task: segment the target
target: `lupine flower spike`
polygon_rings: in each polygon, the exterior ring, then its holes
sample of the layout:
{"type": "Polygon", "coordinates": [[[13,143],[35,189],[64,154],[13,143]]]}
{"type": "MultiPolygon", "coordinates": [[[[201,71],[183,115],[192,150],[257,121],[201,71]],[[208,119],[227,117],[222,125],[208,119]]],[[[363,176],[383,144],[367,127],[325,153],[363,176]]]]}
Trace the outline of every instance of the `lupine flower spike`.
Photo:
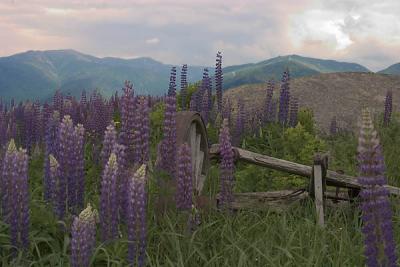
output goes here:
{"type": "Polygon", "coordinates": [[[101,185],[100,208],[100,223],[103,241],[111,240],[117,238],[118,230],[118,187],[117,180],[118,170],[118,166],[116,154],[111,153],[107,164],[104,170],[101,185]]]}
{"type": "Polygon", "coordinates": [[[10,140],[7,150],[3,160],[3,165],[1,186],[3,213],[4,221],[10,225],[11,244],[17,248],[28,248],[29,244],[28,236],[29,234],[29,200],[28,177],[28,158],[26,150],[23,149],[17,150],[13,139],[10,140]]]}
{"type": "Polygon", "coordinates": [[[180,146],[178,154],[177,165],[178,170],[177,177],[176,203],[177,208],[180,210],[190,210],[193,202],[192,197],[193,190],[192,179],[192,168],[191,155],[190,148],[188,144],[185,143],[180,146]]]}
{"type": "Polygon", "coordinates": [[[233,195],[234,177],[233,173],[234,169],[234,153],[232,149],[231,141],[229,132],[228,123],[227,119],[224,119],[222,128],[221,128],[219,136],[219,146],[221,158],[220,167],[220,198],[221,196],[220,202],[222,207],[225,208],[230,209],[233,199],[233,195]]]}
{"type": "Polygon", "coordinates": [[[98,215],[96,210],[92,210],[91,204],[88,204],[87,208],[82,211],[79,216],[74,218],[71,233],[72,231],[71,249],[72,253],[71,258],[71,267],[88,267],[96,244],[96,224],[98,215]]]}
{"type": "Polygon", "coordinates": [[[366,263],[369,267],[382,266],[397,266],[396,261],[397,260],[392,223],[392,213],[388,196],[389,192],[383,185],[387,184],[386,178],[384,173],[385,169],[383,156],[377,133],[374,129],[370,113],[367,109],[362,111],[362,123],[360,133],[358,151],[358,158],[360,170],[360,176],[357,181],[364,186],[360,193],[362,201],[361,207],[363,224],[362,231],[364,235],[366,263]]]}
{"type": "Polygon", "coordinates": [[[128,230],[128,261],[134,265],[137,257],[138,266],[144,266],[145,262],[146,241],[147,235],[146,215],[147,209],[146,173],[146,165],[143,164],[135,173],[129,183],[128,192],[127,226],[128,230]]]}

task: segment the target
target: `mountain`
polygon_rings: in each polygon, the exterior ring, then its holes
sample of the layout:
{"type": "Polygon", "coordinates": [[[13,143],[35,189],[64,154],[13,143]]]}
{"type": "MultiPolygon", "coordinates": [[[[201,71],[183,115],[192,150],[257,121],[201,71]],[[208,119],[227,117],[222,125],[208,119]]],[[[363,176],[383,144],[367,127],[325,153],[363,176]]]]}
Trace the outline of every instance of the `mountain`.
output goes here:
{"type": "Polygon", "coordinates": [[[224,75],[224,90],[246,84],[253,84],[262,83],[272,78],[276,80],[280,80],[284,71],[288,67],[292,78],[302,77],[306,76],[315,75],[322,73],[347,72],[371,72],[367,68],[355,63],[340,62],[333,60],[328,60],[305,57],[294,55],[290,55],[286,56],[280,56],[267,60],[252,64],[247,64],[227,67],[223,69],[224,75]]]}
{"type": "MultiPolygon", "coordinates": [[[[307,77],[296,78],[290,81],[290,94],[299,98],[299,107],[307,107],[312,109],[318,126],[325,131],[329,129],[330,121],[333,116],[337,117],[338,125],[342,128],[353,130],[357,130],[357,122],[360,116],[362,107],[369,107],[373,113],[382,113],[384,109],[385,96],[388,89],[393,89],[393,106],[396,111],[400,111],[400,106],[395,103],[400,103],[400,76],[371,73],[363,73],[350,72],[346,73],[333,73],[319,74],[307,77]]],[[[243,99],[245,106],[252,108],[261,106],[265,100],[266,92],[266,83],[261,84],[245,85],[239,87],[230,89],[224,93],[224,97],[231,98],[234,104],[239,98],[243,99]]],[[[274,93],[274,97],[279,99],[280,84],[277,83],[274,93]]]]}
{"type": "Polygon", "coordinates": [[[394,64],[385,69],[378,72],[379,73],[383,74],[400,75],[400,63],[395,63],[397,64],[394,64]]]}
{"type": "MultiPolygon", "coordinates": [[[[82,90],[90,91],[97,88],[103,94],[109,96],[122,87],[126,79],[132,81],[136,92],[143,94],[161,95],[167,92],[169,83],[170,70],[173,65],[165,64],[146,57],[131,59],[124,59],[108,57],[100,58],[80,53],[73,50],[50,50],[46,51],[30,51],[6,57],[0,57],[0,97],[4,99],[16,98],[16,100],[33,99],[45,100],[51,98],[55,90],[59,89],[63,92],[79,96],[82,90]]],[[[188,82],[195,82],[201,80],[204,67],[200,66],[188,66],[188,82]]],[[[177,66],[177,77],[180,73],[180,66],[177,66]]],[[[209,68],[210,73],[214,72],[214,68],[209,68]]]]}

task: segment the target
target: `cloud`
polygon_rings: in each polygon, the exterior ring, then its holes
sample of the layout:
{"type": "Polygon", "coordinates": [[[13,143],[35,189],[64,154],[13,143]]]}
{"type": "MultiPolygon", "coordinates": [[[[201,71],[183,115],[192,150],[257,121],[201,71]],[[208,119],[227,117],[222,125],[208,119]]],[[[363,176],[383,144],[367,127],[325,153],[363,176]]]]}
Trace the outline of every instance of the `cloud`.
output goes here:
{"type": "Polygon", "coordinates": [[[152,39],[148,39],[145,41],[146,43],[152,45],[157,44],[161,41],[157,38],[150,38],[152,39]]]}
{"type": "Polygon", "coordinates": [[[247,1],[243,0],[216,1],[212,0],[195,1],[173,0],[61,0],[57,1],[43,0],[2,0],[0,4],[0,37],[2,41],[0,56],[8,55],[30,49],[53,49],[70,48],[94,55],[127,57],[140,56],[149,56],[167,63],[178,64],[214,65],[215,53],[221,49],[224,56],[224,65],[239,64],[263,60],[280,55],[296,53],[302,55],[357,62],[373,70],[378,70],[400,61],[399,47],[400,43],[400,0],[382,0],[378,2],[355,0],[287,0],[282,1],[262,0],[247,1]]]}

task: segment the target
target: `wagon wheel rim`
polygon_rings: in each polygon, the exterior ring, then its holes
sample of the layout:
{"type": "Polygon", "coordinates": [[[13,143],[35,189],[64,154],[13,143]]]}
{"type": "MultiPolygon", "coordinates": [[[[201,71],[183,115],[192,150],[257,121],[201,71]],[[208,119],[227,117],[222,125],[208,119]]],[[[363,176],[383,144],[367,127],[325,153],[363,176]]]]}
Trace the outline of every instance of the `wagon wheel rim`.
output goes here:
{"type": "Polygon", "coordinates": [[[193,187],[193,191],[195,196],[201,195],[204,185],[209,165],[208,146],[207,134],[205,125],[199,113],[190,111],[182,111],[177,114],[177,140],[178,146],[186,142],[189,146],[191,151],[191,155],[193,187]]]}
{"type": "Polygon", "coordinates": [[[193,180],[193,186],[195,194],[199,195],[204,187],[205,178],[205,174],[203,170],[204,156],[205,158],[205,152],[201,150],[201,145],[202,140],[201,135],[197,130],[197,123],[192,122],[190,126],[189,141],[191,149],[192,170],[193,180]]]}

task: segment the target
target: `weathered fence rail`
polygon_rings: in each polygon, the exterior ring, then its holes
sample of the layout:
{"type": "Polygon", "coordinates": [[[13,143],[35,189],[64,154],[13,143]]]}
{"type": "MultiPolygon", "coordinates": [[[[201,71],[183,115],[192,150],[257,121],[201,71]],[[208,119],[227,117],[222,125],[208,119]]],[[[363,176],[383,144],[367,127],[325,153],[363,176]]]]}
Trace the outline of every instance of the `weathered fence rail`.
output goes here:
{"type": "MultiPolygon", "coordinates": [[[[250,163],[293,174],[308,178],[312,177],[313,168],[309,166],[280,159],[260,154],[246,150],[240,148],[234,147],[235,156],[236,160],[241,160],[250,163]]],[[[326,175],[326,185],[331,186],[343,187],[346,188],[359,190],[363,187],[359,182],[358,184],[356,177],[338,173],[334,171],[327,170],[326,175]]],[[[218,144],[213,144],[209,150],[210,158],[214,158],[219,157],[219,148],[218,144]]],[[[400,188],[388,185],[384,185],[392,195],[400,196],[400,188]]]]}

